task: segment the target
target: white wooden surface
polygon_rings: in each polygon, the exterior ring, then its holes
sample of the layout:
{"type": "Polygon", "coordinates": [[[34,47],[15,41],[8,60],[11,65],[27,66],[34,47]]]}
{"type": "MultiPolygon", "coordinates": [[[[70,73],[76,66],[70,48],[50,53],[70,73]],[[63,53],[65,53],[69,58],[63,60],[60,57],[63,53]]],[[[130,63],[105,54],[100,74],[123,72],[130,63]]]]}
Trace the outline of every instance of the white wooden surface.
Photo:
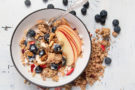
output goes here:
{"type": "MultiPolygon", "coordinates": [[[[111,25],[113,19],[118,18],[120,21],[120,25],[122,29],[122,30],[118,38],[112,38],[111,51],[110,49],[109,55],[112,59],[112,64],[105,69],[104,77],[101,80],[101,82],[96,82],[93,87],[87,86],[87,90],[135,90],[135,38],[135,27],[134,23],[135,17],[135,0],[90,0],[90,8],[88,9],[88,13],[85,17],[81,15],[80,10],[81,8],[77,9],[77,16],[81,18],[87,26],[92,34],[96,28],[100,28],[101,26],[95,23],[94,19],[94,15],[98,13],[99,13],[100,10],[105,9],[107,10],[109,14],[105,28],[106,27],[110,27],[113,31],[112,25],[112,23],[111,25]]],[[[0,0],[0,62],[0,90],[38,90],[37,86],[31,85],[26,85],[24,84],[24,80],[18,73],[14,67],[11,60],[10,55],[9,46],[11,37],[14,30],[17,24],[28,14],[34,11],[39,9],[44,8],[48,5],[47,4],[52,3],[54,4],[56,8],[61,8],[65,9],[68,7],[64,7],[62,3],[62,0],[52,0],[47,3],[46,4],[42,2],[42,0],[31,0],[32,4],[30,8],[26,8],[24,4],[24,0],[0,0]],[[1,27],[7,25],[14,27],[5,32],[1,27]]],[[[78,88],[73,88],[73,90],[81,90],[78,88]]],[[[72,1],[74,0],[69,0],[72,1]]]]}

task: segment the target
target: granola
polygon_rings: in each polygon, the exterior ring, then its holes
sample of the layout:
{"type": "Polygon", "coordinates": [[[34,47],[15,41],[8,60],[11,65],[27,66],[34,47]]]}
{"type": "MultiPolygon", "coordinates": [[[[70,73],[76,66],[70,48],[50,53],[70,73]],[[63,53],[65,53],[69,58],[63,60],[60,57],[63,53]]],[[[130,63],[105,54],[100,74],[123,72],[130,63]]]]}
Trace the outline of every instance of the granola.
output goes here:
{"type": "Polygon", "coordinates": [[[82,51],[80,47],[82,46],[82,44],[78,45],[78,43],[74,43],[72,41],[76,41],[75,40],[75,38],[67,37],[65,35],[70,36],[69,31],[73,33],[73,35],[77,36],[77,39],[81,40],[79,41],[78,42],[82,41],[78,34],[76,29],[76,31],[75,31],[71,28],[68,21],[64,18],[61,19],[56,21],[52,26],[48,26],[45,22],[44,20],[38,20],[36,25],[32,27],[28,30],[25,30],[24,35],[20,41],[21,55],[22,60],[22,64],[25,66],[29,66],[31,70],[29,70],[32,74],[33,78],[36,74],[40,74],[44,81],[47,78],[52,78],[52,80],[57,82],[59,80],[59,76],[58,74],[59,72],[62,76],[66,76],[69,75],[74,71],[75,63],[76,59],[81,55],[82,51]],[[77,52],[74,55],[76,55],[77,56],[73,56],[73,55],[74,52],[72,48],[73,46],[75,47],[77,48],[75,48],[77,52]],[[69,68],[72,70],[67,70],[65,69],[69,68]],[[68,39],[69,38],[73,40],[71,41],[68,39]],[[67,54],[71,53],[71,55],[69,55],[67,54]],[[75,44],[77,46],[74,46],[75,44]]]}

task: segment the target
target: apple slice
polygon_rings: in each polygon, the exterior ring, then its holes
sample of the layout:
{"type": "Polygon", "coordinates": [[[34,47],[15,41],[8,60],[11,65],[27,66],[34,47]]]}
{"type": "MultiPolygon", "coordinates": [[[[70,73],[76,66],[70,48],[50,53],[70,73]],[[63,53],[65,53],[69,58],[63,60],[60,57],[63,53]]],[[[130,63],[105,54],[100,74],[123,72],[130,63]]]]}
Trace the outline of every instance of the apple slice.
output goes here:
{"type": "Polygon", "coordinates": [[[69,40],[65,34],[59,31],[56,31],[56,35],[59,41],[61,41],[65,44],[62,46],[63,53],[66,54],[67,60],[67,65],[71,65],[74,64],[75,60],[76,60],[76,56],[74,47],[72,43],[71,44],[71,40],[70,42],[69,40]]]}
{"type": "Polygon", "coordinates": [[[62,32],[66,32],[64,33],[69,37],[70,41],[72,41],[76,48],[78,56],[79,56],[81,51],[83,50],[81,48],[82,44],[80,38],[71,28],[65,25],[61,25],[63,26],[58,27],[57,31],[58,30],[62,32]]]}

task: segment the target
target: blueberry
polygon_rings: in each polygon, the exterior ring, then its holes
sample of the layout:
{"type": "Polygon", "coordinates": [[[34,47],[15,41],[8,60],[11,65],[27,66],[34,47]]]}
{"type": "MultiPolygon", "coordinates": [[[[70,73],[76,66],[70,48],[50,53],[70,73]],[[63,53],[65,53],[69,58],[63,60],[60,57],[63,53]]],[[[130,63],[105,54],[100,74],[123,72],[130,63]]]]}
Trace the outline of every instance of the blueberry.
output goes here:
{"type": "Polygon", "coordinates": [[[95,15],[95,20],[96,22],[100,22],[101,20],[101,16],[98,14],[95,15]]]}
{"type": "Polygon", "coordinates": [[[53,26],[55,27],[52,27],[52,32],[55,33],[55,32],[57,28],[58,27],[53,26]]]}
{"type": "Polygon", "coordinates": [[[52,4],[48,4],[47,8],[50,9],[54,9],[54,5],[52,4]]]}
{"type": "Polygon", "coordinates": [[[41,73],[43,70],[44,69],[39,66],[38,65],[35,69],[36,74],[37,73],[41,73]]]}
{"type": "Polygon", "coordinates": [[[105,24],[106,20],[105,18],[101,18],[100,22],[103,26],[105,24]]]}
{"type": "Polygon", "coordinates": [[[87,10],[86,8],[82,8],[81,11],[81,12],[84,16],[85,14],[86,16],[87,10]]]}
{"type": "Polygon", "coordinates": [[[58,70],[58,64],[56,64],[52,63],[51,65],[51,69],[54,70],[58,70]]]}
{"type": "Polygon", "coordinates": [[[43,2],[48,2],[48,0],[43,0],[43,2]]]}
{"type": "Polygon", "coordinates": [[[57,53],[61,52],[61,46],[59,44],[55,44],[54,47],[54,52],[57,53]]]}
{"type": "Polygon", "coordinates": [[[26,36],[29,37],[35,37],[36,33],[34,30],[30,29],[27,33],[26,36]]]}
{"type": "Polygon", "coordinates": [[[88,9],[89,7],[89,2],[86,2],[83,6],[83,7],[88,9]]]}
{"type": "Polygon", "coordinates": [[[115,19],[114,19],[112,23],[114,27],[115,26],[118,26],[119,24],[119,20],[115,19]]]}
{"type": "Polygon", "coordinates": [[[70,12],[72,14],[76,16],[76,12],[74,10],[70,12]]]}
{"type": "Polygon", "coordinates": [[[106,10],[102,10],[100,13],[101,18],[106,18],[107,16],[107,11],[106,10]]]}
{"type": "Polygon", "coordinates": [[[119,34],[121,30],[120,26],[115,26],[114,29],[115,32],[119,34]]]}
{"type": "Polygon", "coordinates": [[[49,42],[49,40],[50,34],[48,33],[44,35],[44,39],[48,44],[49,42]]]}
{"type": "Polygon", "coordinates": [[[27,45],[27,41],[25,39],[24,44],[26,47],[27,45]]]}
{"type": "Polygon", "coordinates": [[[29,7],[31,5],[31,1],[29,0],[25,0],[25,2],[24,2],[27,7],[29,7]]]}
{"type": "Polygon", "coordinates": [[[31,56],[28,56],[28,59],[31,63],[34,59],[35,61],[35,55],[31,56]]]}
{"type": "Polygon", "coordinates": [[[34,44],[30,45],[30,46],[29,50],[35,54],[36,54],[37,50],[38,50],[35,44],[34,44]]]}
{"type": "Polygon", "coordinates": [[[66,58],[64,57],[62,57],[62,66],[65,66],[66,64],[66,58]]]}
{"type": "Polygon", "coordinates": [[[112,61],[111,58],[107,57],[105,59],[105,64],[110,65],[112,61]]]}
{"type": "Polygon", "coordinates": [[[66,7],[68,4],[68,0],[63,0],[63,3],[66,7]]]}
{"type": "Polygon", "coordinates": [[[45,50],[41,50],[39,51],[39,55],[41,58],[44,54],[45,56],[45,50]]]}

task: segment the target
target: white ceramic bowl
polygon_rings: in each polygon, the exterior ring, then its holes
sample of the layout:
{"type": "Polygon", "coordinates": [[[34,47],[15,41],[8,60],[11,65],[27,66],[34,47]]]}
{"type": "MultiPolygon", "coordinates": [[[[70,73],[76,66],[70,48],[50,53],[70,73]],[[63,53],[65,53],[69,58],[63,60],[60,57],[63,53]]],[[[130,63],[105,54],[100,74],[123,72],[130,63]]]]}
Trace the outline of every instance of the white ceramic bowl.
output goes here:
{"type": "Polygon", "coordinates": [[[81,35],[84,42],[84,44],[82,48],[83,50],[83,57],[78,59],[76,63],[76,66],[74,72],[69,76],[64,77],[60,77],[59,81],[57,82],[52,81],[51,79],[47,79],[46,81],[43,81],[40,75],[36,75],[35,77],[32,77],[31,73],[28,72],[28,69],[23,66],[21,61],[20,52],[19,42],[21,39],[24,33],[24,29],[25,30],[29,28],[35,24],[37,20],[45,18],[47,20],[60,14],[63,12],[64,12],[64,10],[58,9],[40,9],[30,14],[23,19],[17,26],[13,34],[11,41],[10,49],[11,53],[11,57],[14,64],[14,65],[19,73],[26,79],[34,84],[35,84],[42,87],[56,87],[64,85],[69,83],[76,79],[84,70],[86,67],[89,61],[90,56],[91,52],[91,39],[89,35],[87,27],[84,24],[79,18],[71,14],[66,15],[65,17],[70,23],[73,26],[77,29],[80,35],[81,35]]]}

